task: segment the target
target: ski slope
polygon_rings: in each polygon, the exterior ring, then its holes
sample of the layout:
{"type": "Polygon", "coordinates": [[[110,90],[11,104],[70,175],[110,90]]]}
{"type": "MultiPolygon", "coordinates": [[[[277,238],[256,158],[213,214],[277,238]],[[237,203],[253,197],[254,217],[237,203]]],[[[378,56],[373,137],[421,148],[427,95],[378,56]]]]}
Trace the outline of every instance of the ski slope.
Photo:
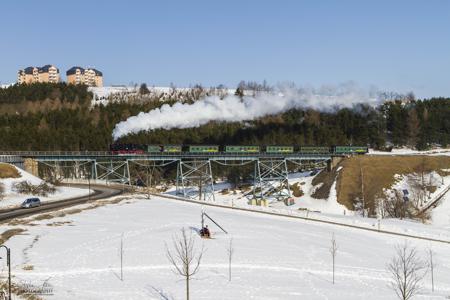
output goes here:
{"type": "MultiPolygon", "coordinates": [[[[386,265],[393,255],[395,244],[406,242],[404,238],[353,229],[278,217],[211,207],[205,207],[207,213],[228,231],[228,236],[210,223],[214,239],[205,241],[195,236],[198,248],[203,243],[206,251],[199,272],[191,283],[191,299],[395,299],[394,292],[388,287],[389,281],[386,265]],[[336,237],[338,248],[336,267],[336,284],[332,284],[330,245],[333,232],[336,237]],[[234,246],[234,255],[232,267],[232,281],[228,281],[227,247],[232,237],[234,246]]],[[[184,280],[173,273],[166,257],[166,244],[171,247],[171,239],[181,228],[196,229],[200,227],[201,205],[175,201],[154,197],[149,200],[136,198],[57,218],[31,221],[32,225],[2,226],[1,230],[20,228],[27,229],[25,234],[12,237],[6,244],[12,248],[14,282],[40,284],[46,280],[52,287],[54,295],[43,298],[52,299],[185,299],[184,280]],[[124,247],[124,281],[120,280],[119,246],[122,234],[124,247]]],[[[428,275],[424,282],[424,287],[418,299],[446,299],[450,294],[450,264],[449,245],[410,239],[409,244],[416,246],[423,257],[427,248],[432,246],[437,266],[435,273],[435,292],[431,295],[428,275]]],[[[6,274],[4,265],[2,275],[6,274]]]]}

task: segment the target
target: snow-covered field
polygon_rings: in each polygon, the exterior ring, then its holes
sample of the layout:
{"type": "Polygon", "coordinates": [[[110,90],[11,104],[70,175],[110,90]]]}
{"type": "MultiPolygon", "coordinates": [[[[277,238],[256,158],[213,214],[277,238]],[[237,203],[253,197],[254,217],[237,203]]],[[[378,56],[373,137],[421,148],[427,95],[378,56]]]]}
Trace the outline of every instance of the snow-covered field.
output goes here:
{"type": "Polygon", "coordinates": [[[369,149],[369,155],[421,155],[440,156],[450,156],[450,149],[443,148],[424,151],[412,150],[414,149],[406,148],[402,148],[400,149],[394,149],[393,148],[391,152],[372,150],[374,149],[369,149]]]}
{"type": "MultiPolygon", "coordinates": [[[[197,245],[204,244],[206,251],[198,274],[191,284],[191,299],[395,299],[394,292],[388,287],[389,281],[386,265],[393,255],[395,245],[406,242],[404,238],[378,233],[314,223],[305,221],[218,208],[207,207],[206,212],[228,231],[228,236],[209,223],[215,239],[203,240],[195,236],[197,245]],[[334,232],[338,246],[336,268],[336,284],[332,284],[330,241],[334,232]],[[227,277],[227,247],[232,237],[234,252],[231,283],[227,277]]],[[[174,273],[166,257],[165,243],[171,247],[171,239],[181,228],[196,229],[200,228],[200,205],[152,197],[151,201],[136,197],[113,205],[108,205],[59,218],[31,222],[33,226],[22,225],[18,226],[27,230],[24,235],[14,236],[6,243],[12,250],[14,282],[38,285],[45,281],[51,285],[54,295],[45,297],[49,299],[184,299],[184,281],[174,273]],[[120,274],[119,246],[122,234],[124,247],[123,281],[119,280],[120,274]]],[[[410,239],[409,243],[417,248],[423,258],[428,247],[433,249],[437,266],[435,272],[435,293],[431,293],[429,275],[425,278],[423,290],[417,299],[448,299],[450,295],[450,264],[449,245],[410,239]]],[[[12,226],[1,226],[3,230],[12,226]]]]}
{"type": "MultiPolygon", "coordinates": [[[[287,207],[283,202],[271,201],[268,207],[262,207],[249,204],[248,198],[244,195],[248,192],[243,192],[238,189],[233,190],[231,185],[225,182],[218,183],[214,187],[216,191],[214,204],[244,208],[259,211],[271,212],[293,216],[305,217],[311,219],[334,222],[371,229],[384,230],[404,234],[412,234],[430,238],[450,241],[450,232],[443,222],[448,219],[448,226],[450,226],[450,211],[443,209],[438,205],[439,209],[434,209],[430,220],[426,224],[422,224],[420,221],[408,219],[402,220],[391,218],[369,218],[358,215],[353,211],[347,209],[342,205],[337,202],[337,198],[335,184],[331,187],[330,196],[326,199],[316,199],[311,196],[312,192],[316,187],[312,185],[313,176],[311,176],[311,171],[300,173],[295,173],[289,174],[289,182],[291,185],[299,183],[305,194],[300,197],[293,197],[295,200],[295,204],[287,207]],[[223,193],[222,190],[228,190],[228,193],[223,193]]],[[[450,176],[441,177],[434,172],[426,176],[428,183],[431,177],[437,180],[437,188],[430,196],[425,204],[431,203],[444,189],[450,185],[450,176]]],[[[387,193],[396,190],[410,189],[406,177],[402,177],[387,193]]],[[[449,191],[441,202],[444,207],[450,200],[450,193],[449,191]]],[[[172,195],[176,195],[174,187],[165,192],[165,194],[172,195]]]]}
{"type": "Polygon", "coordinates": [[[19,206],[26,198],[33,197],[39,197],[42,202],[59,200],[64,199],[72,198],[81,196],[88,195],[88,189],[84,189],[71,187],[62,186],[56,187],[56,192],[45,197],[40,196],[36,196],[24,194],[20,194],[14,191],[13,186],[16,183],[23,181],[27,181],[34,185],[38,185],[43,182],[41,179],[21,169],[16,167],[19,172],[21,176],[20,178],[8,178],[0,179],[0,183],[4,184],[5,191],[4,198],[0,202],[0,208],[10,208],[19,206]]]}

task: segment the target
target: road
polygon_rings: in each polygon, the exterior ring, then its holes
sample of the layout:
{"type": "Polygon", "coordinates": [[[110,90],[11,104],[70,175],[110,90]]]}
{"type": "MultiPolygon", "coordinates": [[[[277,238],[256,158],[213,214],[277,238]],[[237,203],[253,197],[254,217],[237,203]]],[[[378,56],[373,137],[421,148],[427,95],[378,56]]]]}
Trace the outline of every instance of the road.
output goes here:
{"type": "MultiPolygon", "coordinates": [[[[0,222],[7,221],[14,218],[22,217],[40,213],[59,209],[81,204],[86,203],[93,200],[97,200],[114,196],[119,195],[123,193],[123,189],[116,187],[95,185],[91,185],[91,188],[93,191],[90,196],[85,196],[72,198],[56,201],[47,202],[43,202],[41,206],[32,208],[25,209],[21,208],[16,208],[8,210],[0,210],[0,222]]],[[[87,188],[87,185],[77,185],[80,187],[87,188]]],[[[70,186],[78,186],[73,184],[70,186]]]]}

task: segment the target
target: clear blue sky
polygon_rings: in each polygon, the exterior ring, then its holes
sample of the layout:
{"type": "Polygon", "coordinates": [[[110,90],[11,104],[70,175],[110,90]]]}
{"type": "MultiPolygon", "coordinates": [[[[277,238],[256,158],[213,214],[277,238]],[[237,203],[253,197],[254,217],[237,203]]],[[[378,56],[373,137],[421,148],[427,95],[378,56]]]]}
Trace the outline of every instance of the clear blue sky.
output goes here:
{"type": "Polygon", "coordinates": [[[404,92],[411,90],[421,97],[450,96],[450,0],[379,0],[367,1],[355,0],[323,1],[319,0],[301,1],[233,1],[196,0],[164,1],[127,0],[117,1],[6,0],[0,4],[0,82],[4,84],[15,81],[17,70],[32,65],[54,64],[59,67],[65,79],[65,71],[73,65],[94,66],[103,72],[106,85],[146,82],[150,85],[166,86],[173,82],[177,87],[198,83],[208,86],[222,83],[233,88],[240,80],[267,81],[272,84],[287,81],[315,86],[353,81],[363,85],[374,85],[382,89],[404,92]]]}

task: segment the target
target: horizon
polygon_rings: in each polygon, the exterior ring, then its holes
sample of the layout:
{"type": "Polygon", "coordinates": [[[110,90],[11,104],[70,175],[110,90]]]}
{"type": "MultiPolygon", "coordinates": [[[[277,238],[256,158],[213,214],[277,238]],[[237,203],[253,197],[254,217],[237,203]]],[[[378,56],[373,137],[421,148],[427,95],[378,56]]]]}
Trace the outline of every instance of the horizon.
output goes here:
{"type": "Polygon", "coordinates": [[[378,1],[374,3],[362,3],[352,0],[336,3],[332,1],[310,2],[286,1],[282,3],[248,1],[243,4],[232,0],[225,5],[200,1],[193,4],[179,1],[168,3],[151,3],[137,0],[125,3],[92,2],[62,3],[53,0],[42,3],[29,0],[18,3],[7,2],[2,6],[7,13],[0,21],[2,28],[12,28],[3,32],[2,62],[0,81],[2,85],[16,82],[18,70],[30,66],[55,65],[60,71],[61,79],[65,81],[65,73],[71,66],[92,67],[103,72],[105,86],[145,83],[149,86],[168,86],[187,87],[199,84],[208,87],[222,84],[233,89],[241,80],[261,82],[265,79],[271,86],[283,82],[293,82],[300,86],[338,85],[350,81],[362,86],[374,86],[378,89],[406,94],[411,91],[419,98],[449,97],[450,41],[446,38],[450,33],[450,2],[437,0],[429,1],[378,1]],[[39,22],[39,26],[33,25],[32,20],[39,22]]]}

